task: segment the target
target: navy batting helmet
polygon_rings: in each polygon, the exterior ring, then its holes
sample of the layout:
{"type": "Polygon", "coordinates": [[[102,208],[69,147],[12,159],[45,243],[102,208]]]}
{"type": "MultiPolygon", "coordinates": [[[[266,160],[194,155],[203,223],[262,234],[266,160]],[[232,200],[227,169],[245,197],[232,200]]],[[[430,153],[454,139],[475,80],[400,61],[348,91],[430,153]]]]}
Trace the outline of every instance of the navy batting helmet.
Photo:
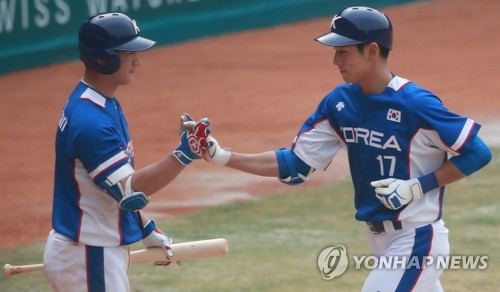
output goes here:
{"type": "Polygon", "coordinates": [[[315,39],[326,45],[337,47],[374,42],[390,50],[392,49],[393,36],[391,23],[387,16],[381,12],[375,9],[367,7],[350,7],[344,9],[334,16],[331,25],[331,32],[325,34],[315,39]]]}
{"type": "Polygon", "coordinates": [[[134,21],[127,16],[121,13],[104,13],[92,17],[85,21],[81,27],[79,33],[79,44],[80,58],[87,67],[102,74],[111,74],[117,71],[120,66],[120,59],[116,51],[142,51],[148,49],[153,46],[156,42],[139,36],[139,29],[134,21]]]}

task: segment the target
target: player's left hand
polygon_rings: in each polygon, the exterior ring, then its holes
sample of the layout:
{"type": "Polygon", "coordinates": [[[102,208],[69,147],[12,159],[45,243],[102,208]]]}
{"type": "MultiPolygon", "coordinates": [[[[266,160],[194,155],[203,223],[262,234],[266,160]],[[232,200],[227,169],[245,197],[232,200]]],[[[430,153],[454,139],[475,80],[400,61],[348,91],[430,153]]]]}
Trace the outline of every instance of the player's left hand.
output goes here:
{"type": "Polygon", "coordinates": [[[169,259],[174,256],[171,248],[173,241],[171,237],[160,230],[156,225],[155,220],[149,220],[147,224],[143,228],[144,235],[142,241],[144,245],[148,248],[153,247],[161,247],[165,250],[166,256],[166,261],[159,261],[154,263],[155,266],[168,266],[173,262],[169,259]]]}
{"type": "Polygon", "coordinates": [[[423,197],[423,193],[422,188],[418,179],[402,180],[393,178],[390,178],[377,181],[372,181],[371,184],[375,189],[376,196],[388,209],[396,210],[406,205],[423,197]]]}
{"type": "Polygon", "coordinates": [[[207,118],[201,119],[197,124],[188,114],[184,114],[181,116],[180,139],[180,145],[174,150],[173,154],[182,164],[187,165],[196,159],[201,159],[203,155],[209,147],[208,145],[207,138],[210,132],[209,126],[210,122],[207,118]]]}

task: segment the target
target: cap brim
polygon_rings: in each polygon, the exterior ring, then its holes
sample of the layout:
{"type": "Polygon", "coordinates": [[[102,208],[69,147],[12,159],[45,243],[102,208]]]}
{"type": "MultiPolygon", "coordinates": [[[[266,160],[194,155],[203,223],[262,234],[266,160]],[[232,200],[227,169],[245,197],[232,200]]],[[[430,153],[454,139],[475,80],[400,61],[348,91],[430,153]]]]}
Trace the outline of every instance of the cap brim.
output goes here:
{"type": "Polygon", "coordinates": [[[125,43],[111,49],[125,51],[141,51],[146,50],[152,47],[156,42],[139,36],[138,36],[133,39],[125,43]]]}
{"type": "Polygon", "coordinates": [[[362,42],[331,32],[330,32],[316,38],[315,40],[329,46],[337,47],[353,45],[357,44],[362,43],[362,42]]]}

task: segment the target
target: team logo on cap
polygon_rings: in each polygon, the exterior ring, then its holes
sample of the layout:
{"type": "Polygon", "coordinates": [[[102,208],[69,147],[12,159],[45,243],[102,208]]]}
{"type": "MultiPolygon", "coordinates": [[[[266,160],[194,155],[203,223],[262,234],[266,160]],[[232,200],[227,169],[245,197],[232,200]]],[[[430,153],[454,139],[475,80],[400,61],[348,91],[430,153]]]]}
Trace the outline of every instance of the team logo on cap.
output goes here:
{"type": "Polygon", "coordinates": [[[139,34],[140,31],[137,25],[135,20],[133,20],[131,21],[135,31],[136,36],[138,34],[139,34]]]}
{"type": "Polygon", "coordinates": [[[335,25],[335,21],[342,18],[341,16],[335,15],[331,23],[331,27],[334,29],[336,29],[335,25]]]}

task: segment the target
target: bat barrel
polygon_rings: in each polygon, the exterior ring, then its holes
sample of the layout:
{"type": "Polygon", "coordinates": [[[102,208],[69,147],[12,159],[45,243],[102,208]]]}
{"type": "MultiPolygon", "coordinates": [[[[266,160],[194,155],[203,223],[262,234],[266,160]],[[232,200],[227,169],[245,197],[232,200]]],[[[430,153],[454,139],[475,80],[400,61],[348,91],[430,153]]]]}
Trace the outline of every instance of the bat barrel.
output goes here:
{"type": "MultiPolygon", "coordinates": [[[[213,239],[180,243],[176,243],[172,245],[173,256],[170,260],[177,261],[181,261],[199,259],[222,256],[225,256],[228,252],[228,243],[226,239],[222,238],[213,239]]],[[[134,251],[130,252],[132,262],[137,263],[149,263],[159,261],[164,261],[166,258],[165,252],[162,248],[156,247],[158,248],[152,248],[134,251]]]]}

